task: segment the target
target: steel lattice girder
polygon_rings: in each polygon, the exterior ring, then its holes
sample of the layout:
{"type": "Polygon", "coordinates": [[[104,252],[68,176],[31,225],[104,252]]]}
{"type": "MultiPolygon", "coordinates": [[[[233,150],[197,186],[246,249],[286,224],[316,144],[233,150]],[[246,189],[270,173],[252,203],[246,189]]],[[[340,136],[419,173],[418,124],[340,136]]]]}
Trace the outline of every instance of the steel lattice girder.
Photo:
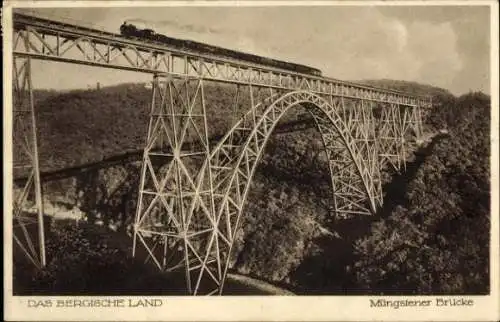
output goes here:
{"type": "Polygon", "coordinates": [[[407,137],[411,137],[418,140],[422,134],[422,128],[420,116],[420,107],[411,107],[394,104],[379,104],[380,116],[376,122],[377,126],[376,133],[376,141],[379,147],[380,165],[381,171],[389,164],[398,172],[406,168],[407,151],[407,137]]]}
{"type": "Polygon", "coordinates": [[[212,193],[210,167],[202,169],[197,165],[208,159],[209,151],[203,84],[201,79],[156,76],[153,83],[152,104],[147,142],[144,152],[143,164],[134,233],[134,253],[137,241],[143,245],[149,256],[160,269],[173,270],[180,268],[185,268],[187,288],[190,293],[197,293],[203,276],[210,277],[207,284],[211,284],[212,293],[218,291],[221,278],[221,267],[217,245],[208,249],[204,248],[216,233],[216,225],[214,221],[214,207],[212,193]],[[182,256],[177,256],[178,248],[182,249],[182,256]]]}
{"type": "Polygon", "coordinates": [[[14,151],[13,162],[14,178],[24,177],[26,178],[18,195],[14,197],[13,212],[13,238],[19,249],[29,261],[39,268],[46,265],[43,214],[43,206],[39,166],[37,144],[36,122],[31,81],[31,58],[15,58],[13,66],[13,141],[14,151]],[[29,210],[30,199],[34,199],[34,205],[29,210]]]}
{"type": "Polygon", "coordinates": [[[378,139],[380,154],[380,159],[381,167],[385,168],[386,164],[390,164],[397,172],[403,168],[405,148],[403,122],[402,123],[401,107],[395,104],[381,105],[381,115],[378,124],[378,139]]]}
{"type": "Polygon", "coordinates": [[[58,61],[145,72],[156,74],[164,73],[198,77],[208,80],[274,88],[284,90],[307,90],[320,95],[330,95],[411,106],[426,106],[429,99],[390,90],[384,90],[322,77],[307,75],[217,56],[180,50],[163,44],[127,38],[116,34],[55,21],[18,14],[14,14],[14,26],[13,45],[14,55],[34,57],[38,59],[58,61]]]}

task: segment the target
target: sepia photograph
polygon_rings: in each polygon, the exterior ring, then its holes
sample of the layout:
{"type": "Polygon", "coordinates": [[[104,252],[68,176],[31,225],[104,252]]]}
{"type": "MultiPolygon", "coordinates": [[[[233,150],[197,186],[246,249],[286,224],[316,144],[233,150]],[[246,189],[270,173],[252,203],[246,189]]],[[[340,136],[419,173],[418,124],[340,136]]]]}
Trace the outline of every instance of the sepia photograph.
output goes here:
{"type": "Polygon", "coordinates": [[[5,3],[2,11],[4,74],[4,298],[6,318],[31,320],[80,319],[91,320],[339,320],[450,320],[497,320],[500,316],[498,301],[498,4],[494,2],[327,2],[187,1],[181,2],[23,1],[5,3]]]}

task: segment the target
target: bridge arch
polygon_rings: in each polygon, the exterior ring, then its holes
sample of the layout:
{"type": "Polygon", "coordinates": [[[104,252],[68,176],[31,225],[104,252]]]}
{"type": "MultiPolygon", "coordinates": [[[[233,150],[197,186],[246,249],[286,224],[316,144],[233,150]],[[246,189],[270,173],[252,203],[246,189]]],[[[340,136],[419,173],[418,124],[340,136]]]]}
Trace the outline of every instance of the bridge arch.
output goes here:
{"type": "Polygon", "coordinates": [[[351,134],[347,123],[340,113],[339,108],[329,103],[325,98],[308,91],[295,91],[271,96],[254,107],[238,121],[213,150],[206,166],[210,166],[213,184],[215,211],[215,219],[217,230],[218,248],[223,253],[221,257],[224,266],[220,289],[221,293],[230,261],[231,252],[243,213],[252,180],[271,134],[281,118],[291,108],[301,105],[311,114],[321,135],[328,158],[333,194],[334,211],[338,215],[369,214],[375,211],[377,198],[370,167],[365,165],[363,155],[351,134]],[[247,127],[250,122],[251,128],[247,127]]]}

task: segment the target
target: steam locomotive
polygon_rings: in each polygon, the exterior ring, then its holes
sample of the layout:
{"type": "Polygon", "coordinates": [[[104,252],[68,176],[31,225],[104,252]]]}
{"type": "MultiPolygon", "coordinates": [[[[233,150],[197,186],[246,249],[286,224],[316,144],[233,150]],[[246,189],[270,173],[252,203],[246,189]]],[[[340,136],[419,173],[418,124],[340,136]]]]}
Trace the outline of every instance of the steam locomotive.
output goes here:
{"type": "Polygon", "coordinates": [[[205,52],[234,59],[265,65],[273,67],[316,76],[322,76],[321,71],[318,69],[303,65],[282,61],[260,56],[232,50],[220,47],[189,40],[179,39],[170,37],[157,33],[153,30],[148,28],[142,29],[136,27],[136,26],[125,21],[120,28],[121,35],[128,38],[145,39],[152,41],[169,45],[181,50],[200,52],[205,52]]]}

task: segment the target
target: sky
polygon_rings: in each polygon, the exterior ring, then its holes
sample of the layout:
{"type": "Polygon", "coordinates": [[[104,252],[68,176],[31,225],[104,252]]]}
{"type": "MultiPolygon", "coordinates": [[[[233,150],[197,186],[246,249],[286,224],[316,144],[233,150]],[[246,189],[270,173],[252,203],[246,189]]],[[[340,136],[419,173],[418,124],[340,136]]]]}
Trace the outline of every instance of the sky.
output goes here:
{"type": "MultiPolygon", "coordinates": [[[[54,19],[92,27],[118,33],[120,24],[125,20],[173,37],[194,40],[274,58],[308,65],[321,69],[324,75],[343,80],[383,79],[394,79],[420,82],[445,88],[458,95],[471,91],[490,93],[490,12],[487,6],[328,6],[247,6],[213,7],[99,8],[63,8],[23,9],[22,11],[54,19]]],[[[98,81],[103,86],[124,82],[151,81],[151,75],[59,63],[37,61],[33,65],[33,83],[36,88],[68,89],[95,86],[98,81]]]]}

